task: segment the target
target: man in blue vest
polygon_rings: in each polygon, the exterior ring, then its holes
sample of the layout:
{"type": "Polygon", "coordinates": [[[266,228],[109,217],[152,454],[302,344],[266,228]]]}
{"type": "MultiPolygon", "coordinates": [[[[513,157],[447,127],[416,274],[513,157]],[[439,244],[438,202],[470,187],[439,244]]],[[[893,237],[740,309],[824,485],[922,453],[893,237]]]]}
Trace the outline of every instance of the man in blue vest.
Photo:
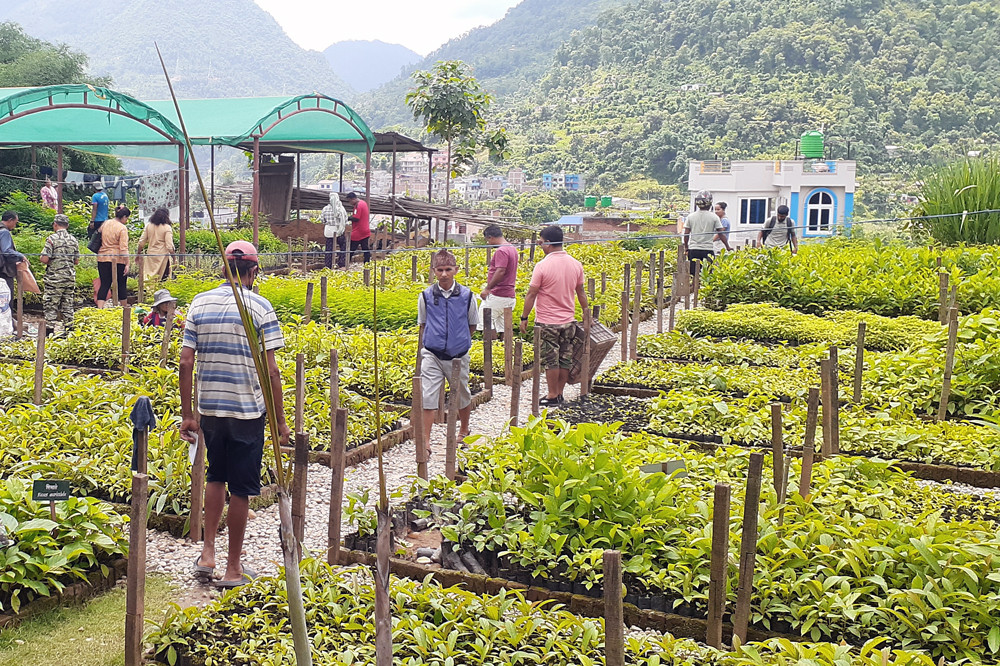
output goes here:
{"type": "Polygon", "coordinates": [[[438,282],[425,289],[418,298],[418,319],[421,348],[420,355],[424,433],[424,441],[430,454],[431,431],[441,392],[452,373],[452,361],[457,360],[461,366],[458,393],[459,416],[461,423],[459,436],[463,438],[469,434],[469,418],[471,411],[471,393],[469,387],[469,352],[472,342],[472,335],[479,323],[478,306],[470,289],[456,282],[457,262],[452,252],[443,249],[432,255],[432,266],[438,282]]]}

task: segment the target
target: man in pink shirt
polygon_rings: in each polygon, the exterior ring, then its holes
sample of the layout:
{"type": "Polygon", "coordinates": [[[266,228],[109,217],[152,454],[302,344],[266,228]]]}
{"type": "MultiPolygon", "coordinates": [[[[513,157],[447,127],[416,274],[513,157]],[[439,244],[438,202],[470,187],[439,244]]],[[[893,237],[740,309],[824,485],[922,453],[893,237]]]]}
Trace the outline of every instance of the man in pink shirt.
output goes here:
{"type": "Polygon", "coordinates": [[[535,323],[540,329],[542,361],[546,369],[547,396],[538,402],[543,406],[551,406],[563,402],[563,389],[568,381],[572,362],[572,345],[576,332],[574,293],[579,300],[583,313],[587,316],[588,304],[584,284],[584,274],[582,264],[563,250],[563,232],[559,226],[549,226],[541,231],[543,259],[534,267],[521,318],[521,330],[525,328],[529,314],[534,307],[536,312],[535,323]]]}
{"type": "Polygon", "coordinates": [[[354,252],[360,248],[363,252],[363,263],[369,263],[371,256],[369,241],[371,235],[368,205],[366,201],[358,197],[355,192],[350,192],[347,197],[349,205],[353,203],[353,210],[348,220],[352,222],[350,249],[349,257],[353,256],[354,252]]]}
{"type": "Polygon", "coordinates": [[[482,307],[491,309],[493,329],[499,333],[504,333],[504,309],[509,308],[513,309],[516,304],[516,293],[515,289],[519,257],[518,252],[514,246],[505,240],[502,230],[498,225],[490,225],[483,231],[486,243],[495,247],[488,268],[487,283],[481,293],[482,307]]]}

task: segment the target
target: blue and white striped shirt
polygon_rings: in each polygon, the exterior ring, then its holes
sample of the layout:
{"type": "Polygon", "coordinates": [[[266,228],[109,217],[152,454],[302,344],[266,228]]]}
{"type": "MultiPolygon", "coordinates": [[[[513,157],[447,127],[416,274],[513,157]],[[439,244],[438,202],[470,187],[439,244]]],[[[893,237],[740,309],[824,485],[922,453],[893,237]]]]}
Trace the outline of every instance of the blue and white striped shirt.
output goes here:
{"type": "MultiPolygon", "coordinates": [[[[198,410],[201,415],[245,419],[257,419],[266,412],[264,400],[250,348],[231,286],[225,284],[196,296],[187,312],[183,345],[196,351],[198,386],[198,410]]],[[[283,336],[273,307],[266,299],[244,288],[241,293],[265,350],[274,350],[284,346],[283,336]]]]}

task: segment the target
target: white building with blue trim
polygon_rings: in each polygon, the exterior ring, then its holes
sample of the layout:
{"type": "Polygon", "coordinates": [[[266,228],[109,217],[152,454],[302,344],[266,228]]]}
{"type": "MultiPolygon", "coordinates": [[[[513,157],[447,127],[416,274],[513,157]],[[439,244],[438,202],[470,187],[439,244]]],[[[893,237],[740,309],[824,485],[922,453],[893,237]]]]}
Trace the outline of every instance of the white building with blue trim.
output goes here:
{"type": "Polygon", "coordinates": [[[692,161],[689,165],[689,184],[692,211],[694,194],[702,189],[712,191],[715,202],[722,201],[728,204],[727,213],[734,231],[749,231],[761,228],[779,205],[787,205],[802,237],[830,236],[836,229],[848,229],[852,223],[856,182],[856,162],[851,160],[797,159],[789,160],[692,161]]]}

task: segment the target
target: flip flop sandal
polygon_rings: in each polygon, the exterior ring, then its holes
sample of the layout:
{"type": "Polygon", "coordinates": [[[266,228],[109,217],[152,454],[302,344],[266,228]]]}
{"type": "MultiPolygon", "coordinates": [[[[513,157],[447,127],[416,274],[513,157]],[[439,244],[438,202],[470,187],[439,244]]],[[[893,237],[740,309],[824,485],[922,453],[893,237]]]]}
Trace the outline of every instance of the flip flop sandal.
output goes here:
{"type": "Polygon", "coordinates": [[[214,574],[214,568],[205,566],[199,564],[200,560],[200,553],[194,558],[194,569],[193,576],[198,582],[207,583],[211,581],[214,574]]]}
{"type": "Polygon", "coordinates": [[[258,574],[250,568],[243,566],[242,571],[243,573],[241,579],[237,580],[222,580],[222,579],[215,581],[216,588],[229,589],[237,588],[251,582],[256,578],[258,574]]]}
{"type": "Polygon", "coordinates": [[[544,407],[549,406],[554,406],[559,404],[559,397],[553,398],[544,397],[539,400],[539,405],[544,407]]]}

